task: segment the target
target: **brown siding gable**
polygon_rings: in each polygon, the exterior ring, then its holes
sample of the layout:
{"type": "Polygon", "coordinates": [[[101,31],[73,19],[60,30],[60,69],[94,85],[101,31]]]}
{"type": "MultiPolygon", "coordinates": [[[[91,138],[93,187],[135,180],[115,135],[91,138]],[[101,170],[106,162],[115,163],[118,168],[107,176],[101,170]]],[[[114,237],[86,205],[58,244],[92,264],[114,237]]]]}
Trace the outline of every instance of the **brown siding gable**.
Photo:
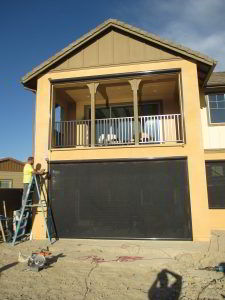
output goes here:
{"type": "Polygon", "coordinates": [[[216,61],[205,55],[199,52],[191,50],[191,49],[159,37],[155,35],[142,30],[138,28],[117,20],[113,19],[109,19],[74,42],[47,60],[22,77],[21,82],[24,86],[28,86],[29,84],[28,82],[35,79],[36,76],[42,74],[51,68],[55,64],[60,60],[68,55],[73,51],[80,47],[85,43],[91,40],[103,32],[111,27],[117,29],[124,31],[124,32],[129,33],[153,43],[166,49],[174,51],[174,52],[207,65],[214,68],[216,61]]]}
{"type": "Polygon", "coordinates": [[[21,172],[23,171],[24,163],[18,160],[8,157],[6,158],[4,158],[0,159],[0,171],[5,171],[10,172],[8,171],[17,172],[21,172]]]}

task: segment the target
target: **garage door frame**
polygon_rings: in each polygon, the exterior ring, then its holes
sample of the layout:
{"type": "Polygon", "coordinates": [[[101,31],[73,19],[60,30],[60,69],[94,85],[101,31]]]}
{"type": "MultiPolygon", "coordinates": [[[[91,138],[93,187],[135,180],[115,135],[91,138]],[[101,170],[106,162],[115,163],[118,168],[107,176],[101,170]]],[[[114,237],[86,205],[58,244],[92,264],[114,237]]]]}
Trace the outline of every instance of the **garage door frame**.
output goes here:
{"type": "MultiPolygon", "coordinates": [[[[97,163],[101,163],[108,162],[106,163],[115,162],[134,162],[155,161],[182,160],[186,160],[187,162],[187,157],[181,156],[176,156],[172,157],[156,157],[134,158],[124,158],[106,159],[102,159],[80,160],[59,160],[49,161],[48,164],[49,172],[51,168],[51,164],[68,164],[97,163]]],[[[190,238],[160,238],[144,237],[138,238],[140,237],[126,237],[128,238],[122,237],[124,238],[116,237],[118,238],[110,237],[86,237],[89,239],[97,239],[118,240],[176,240],[193,241],[192,220],[191,206],[190,197],[189,183],[188,170],[188,163],[186,163],[186,168],[185,168],[187,183],[186,189],[187,197],[188,201],[187,206],[189,217],[189,224],[188,224],[190,232],[190,238]]],[[[51,198],[51,185],[50,183],[49,195],[51,198]]],[[[77,237],[81,239],[83,238],[81,237],[77,237]]]]}

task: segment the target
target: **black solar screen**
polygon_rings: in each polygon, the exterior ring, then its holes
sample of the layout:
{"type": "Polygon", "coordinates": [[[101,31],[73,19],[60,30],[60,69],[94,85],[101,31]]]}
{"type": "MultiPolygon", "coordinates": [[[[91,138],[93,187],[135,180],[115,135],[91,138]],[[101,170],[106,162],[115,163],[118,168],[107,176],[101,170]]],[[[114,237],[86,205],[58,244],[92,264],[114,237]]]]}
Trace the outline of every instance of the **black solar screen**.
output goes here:
{"type": "Polygon", "coordinates": [[[208,188],[208,200],[209,208],[225,208],[225,160],[223,161],[207,161],[206,164],[207,188],[208,188]]]}
{"type": "Polygon", "coordinates": [[[51,195],[53,212],[59,237],[68,238],[143,238],[176,239],[184,239],[188,240],[192,239],[191,217],[187,171],[187,162],[184,158],[177,160],[154,160],[132,161],[121,161],[58,163],[51,163],[51,195]]]}

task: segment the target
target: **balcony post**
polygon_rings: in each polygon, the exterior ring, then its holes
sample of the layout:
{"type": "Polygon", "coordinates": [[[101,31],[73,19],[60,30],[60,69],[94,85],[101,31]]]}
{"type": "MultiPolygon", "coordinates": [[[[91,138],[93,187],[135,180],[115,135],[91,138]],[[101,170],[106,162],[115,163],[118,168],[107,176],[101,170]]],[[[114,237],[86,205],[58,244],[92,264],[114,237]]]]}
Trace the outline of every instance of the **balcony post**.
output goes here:
{"type": "Polygon", "coordinates": [[[88,86],[90,92],[91,98],[91,147],[94,147],[95,145],[95,135],[96,137],[95,130],[95,106],[96,94],[97,88],[99,84],[100,83],[91,83],[86,85],[88,86]]]}
{"type": "Polygon", "coordinates": [[[179,97],[180,110],[181,116],[181,122],[182,140],[183,144],[185,142],[184,129],[184,118],[183,103],[183,99],[182,84],[181,73],[179,73],[178,77],[178,81],[179,97]]]}
{"type": "Polygon", "coordinates": [[[133,100],[134,118],[134,122],[135,140],[135,145],[138,145],[139,143],[139,133],[138,110],[138,95],[139,85],[141,81],[141,79],[131,79],[133,80],[129,80],[129,82],[131,86],[133,93],[133,100]]]}

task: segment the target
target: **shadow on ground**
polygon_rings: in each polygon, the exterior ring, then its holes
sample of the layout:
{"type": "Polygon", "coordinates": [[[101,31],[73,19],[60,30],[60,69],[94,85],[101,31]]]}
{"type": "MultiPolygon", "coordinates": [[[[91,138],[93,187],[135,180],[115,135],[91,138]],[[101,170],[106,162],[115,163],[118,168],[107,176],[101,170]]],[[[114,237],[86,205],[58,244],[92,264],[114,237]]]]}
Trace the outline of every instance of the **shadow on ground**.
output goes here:
{"type": "Polygon", "coordinates": [[[63,258],[67,256],[62,253],[61,253],[59,254],[58,255],[47,258],[47,267],[49,267],[53,264],[57,262],[59,258],[63,258]]]}
{"type": "Polygon", "coordinates": [[[17,262],[15,262],[4,266],[0,268],[0,274],[4,271],[5,271],[10,268],[13,267],[19,263],[17,262]]]}
{"type": "Polygon", "coordinates": [[[148,299],[150,300],[154,300],[158,299],[163,300],[169,299],[178,300],[181,293],[182,285],[182,276],[179,275],[173,272],[166,269],[163,269],[162,271],[158,273],[157,277],[153,284],[150,288],[148,292],[148,299]],[[173,280],[173,284],[169,284],[169,277],[168,275],[172,276],[173,280]]]}

